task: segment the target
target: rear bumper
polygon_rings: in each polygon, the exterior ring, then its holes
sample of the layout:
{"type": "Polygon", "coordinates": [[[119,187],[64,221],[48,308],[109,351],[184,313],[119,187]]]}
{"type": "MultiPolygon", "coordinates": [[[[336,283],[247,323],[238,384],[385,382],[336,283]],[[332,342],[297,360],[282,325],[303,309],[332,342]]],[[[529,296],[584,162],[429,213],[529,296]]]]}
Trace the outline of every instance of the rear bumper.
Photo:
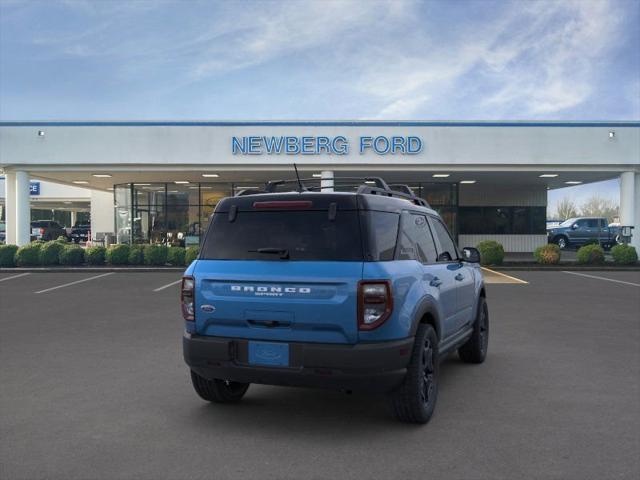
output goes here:
{"type": "Polygon", "coordinates": [[[392,390],[401,383],[405,375],[413,344],[412,338],[397,341],[350,345],[303,343],[289,342],[290,366],[285,368],[248,365],[248,340],[219,337],[199,336],[186,333],[183,339],[184,359],[191,369],[201,376],[211,379],[215,378],[240,382],[276,385],[317,387],[361,391],[372,391],[383,392],[392,390]]]}

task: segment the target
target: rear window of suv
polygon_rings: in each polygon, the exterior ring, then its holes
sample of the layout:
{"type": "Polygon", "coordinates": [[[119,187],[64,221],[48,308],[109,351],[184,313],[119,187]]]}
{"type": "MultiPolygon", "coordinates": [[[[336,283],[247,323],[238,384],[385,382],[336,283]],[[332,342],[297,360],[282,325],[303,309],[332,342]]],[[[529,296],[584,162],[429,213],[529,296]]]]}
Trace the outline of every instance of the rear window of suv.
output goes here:
{"type": "Polygon", "coordinates": [[[229,221],[229,215],[223,212],[214,214],[213,219],[204,241],[200,258],[215,260],[267,260],[282,261],[285,256],[287,260],[352,261],[363,261],[363,256],[358,211],[338,211],[334,219],[330,220],[327,211],[307,211],[283,211],[239,212],[234,221],[229,221]]]}

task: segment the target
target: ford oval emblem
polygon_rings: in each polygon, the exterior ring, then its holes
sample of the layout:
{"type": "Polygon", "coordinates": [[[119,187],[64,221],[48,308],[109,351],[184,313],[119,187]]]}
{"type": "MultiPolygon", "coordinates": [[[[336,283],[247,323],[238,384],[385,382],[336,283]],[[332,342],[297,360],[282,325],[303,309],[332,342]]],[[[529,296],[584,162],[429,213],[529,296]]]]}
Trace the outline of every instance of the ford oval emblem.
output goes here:
{"type": "Polygon", "coordinates": [[[215,311],[215,307],[212,305],[204,304],[206,305],[202,305],[201,308],[202,311],[210,313],[215,311]]]}

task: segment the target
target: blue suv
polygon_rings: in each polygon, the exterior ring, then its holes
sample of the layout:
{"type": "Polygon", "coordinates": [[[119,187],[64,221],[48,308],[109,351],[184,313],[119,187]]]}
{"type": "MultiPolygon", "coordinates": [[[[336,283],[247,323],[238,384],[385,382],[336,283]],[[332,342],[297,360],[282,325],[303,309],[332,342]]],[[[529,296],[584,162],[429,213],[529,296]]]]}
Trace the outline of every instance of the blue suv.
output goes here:
{"type": "Polygon", "coordinates": [[[181,285],[181,305],[185,323],[183,347],[195,392],[206,401],[223,403],[240,401],[251,383],[332,388],[347,391],[387,392],[393,414],[401,421],[425,424],[433,414],[438,392],[439,361],[456,349],[463,362],[482,363],[487,353],[489,326],[485,289],[477,249],[466,248],[460,253],[440,216],[405,186],[389,186],[380,178],[369,178],[367,183],[350,185],[358,190],[347,192],[322,192],[320,187],[306,187],[300,179],[297,191],[277,192],[284,182],[269,182],[263,191],[248,190],[219,202],[212,217],[198,258],[187,269],[181,285]]]}

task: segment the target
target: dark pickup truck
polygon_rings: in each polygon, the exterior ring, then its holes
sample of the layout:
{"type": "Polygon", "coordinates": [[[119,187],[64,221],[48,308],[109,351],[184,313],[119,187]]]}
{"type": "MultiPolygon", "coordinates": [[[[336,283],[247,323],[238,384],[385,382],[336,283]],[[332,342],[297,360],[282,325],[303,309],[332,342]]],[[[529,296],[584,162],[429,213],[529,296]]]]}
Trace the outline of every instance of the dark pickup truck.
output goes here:
{"type": "Polygon", "coordinates": [[[552,227],[547,229],[548,242],[557,244],[562,250],[571,246],[580,246],[589,243],[593,243],[595,239],[603,248],[607,249],[619,243],[619,227],[615,226],[609,226],[607,219],[600,217],[581,217],[567,219],[558,226],[552,227]]]}
{"type": "Polygon", "coordinates": [[[73,242],[77,243],[84,242],[88,241],[89,233],[91,228],[90,224],[75,224],[72,228],[70,233],[70,237],[73,242]]]}

